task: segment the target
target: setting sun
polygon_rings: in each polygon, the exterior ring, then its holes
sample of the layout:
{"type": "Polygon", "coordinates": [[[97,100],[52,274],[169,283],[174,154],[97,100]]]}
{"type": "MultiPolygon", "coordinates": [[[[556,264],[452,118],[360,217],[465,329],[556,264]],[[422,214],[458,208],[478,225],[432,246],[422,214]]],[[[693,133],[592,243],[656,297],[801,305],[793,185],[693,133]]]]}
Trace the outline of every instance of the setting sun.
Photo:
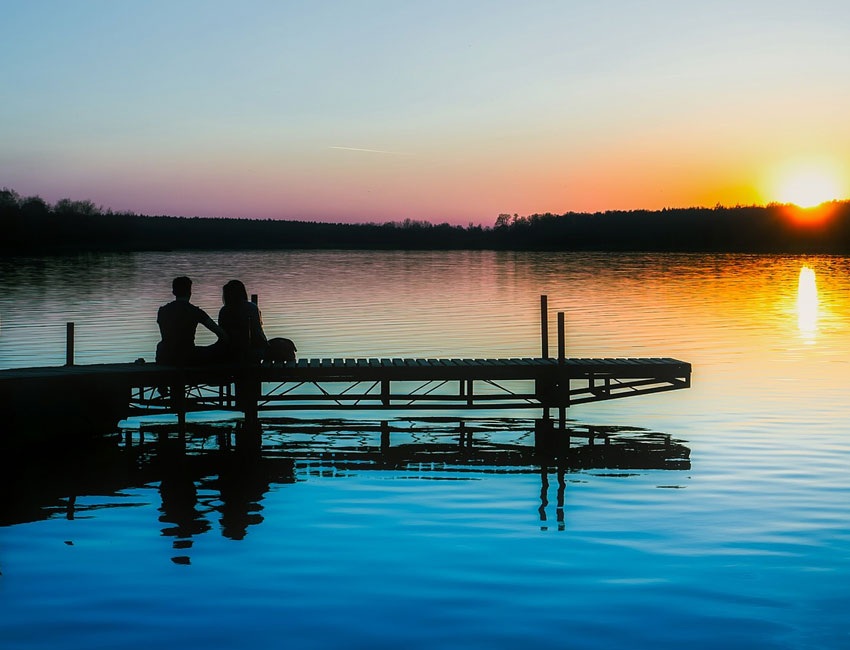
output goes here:
{"type": "Polygon", "coordinates": [[[782,203],[791,203],[803,208],[808,208],[816,206],[822,203],[840,198],[841,193],[840,184],[833,173],[820,168],[810,167],[795,170],[785,174],[777,184],[777,200],[782,203]]]}

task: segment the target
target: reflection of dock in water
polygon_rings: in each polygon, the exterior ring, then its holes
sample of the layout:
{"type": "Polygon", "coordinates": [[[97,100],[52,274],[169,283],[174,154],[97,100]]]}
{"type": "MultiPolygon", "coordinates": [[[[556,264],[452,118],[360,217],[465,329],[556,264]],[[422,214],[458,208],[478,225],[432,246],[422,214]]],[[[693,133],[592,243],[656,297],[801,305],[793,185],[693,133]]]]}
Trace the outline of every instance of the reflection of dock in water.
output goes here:
{"type": "MultiPolygon", "coordinates": [[[[263,449],[265,455],[297,461],[331,465],[335,468],[348,470],[397,469],[424,471],[448,467],[455,470],[498,473],[535,471],[542,465],[559,466],[568,469],[608,468],[625,469],[686,469],[690,468],[689,449],[665,434],[620,427],[573,425],[561,430],[550,420],[536,420],[533,427],[526,422],[494,420],[492,424],[457,422],[422,429],[399,426],[398,422],[364,423],[352,428],[353,423],[347,423],[348,431],[334,424],[318,422],[303,431],[312,438],[303,442],[290,441],[263,449]]],[[[267,427],[274,430],[274,420],[267,427]]]]}
{"type": "Polygon", "coordinates": [[[591,469],[690,470],[689,449],[669,435],[637,429],[574,424],[561,431],[550,420],[526,421],[497,419],[476,421],[438,420],[399,420],[386,423],[338,420],[298,421],[281,419],[265,423],[264,431],[239,425],[188,424],[182,432],[176,425],[151,425],[110,437],[93,439],[72,448],[10,450],[2,459],[4,493],[11,495],[0,514],[0,526],[61,515],[72,519],[81,512],[116,506],[76,503],[79,496],[116,496],[126,489],[160,484],[162,534],[175,538],[175,548],[185,548],[187,540],[211,529],[210,517],[216,513],[224,536],[238,540],[263,519],[261,502],[272,485],[308,480],[312,476],[343,477],[366,471],[403,471],[403,477],[479,473],[497,474],[538,473],[547,485],[549,468],[556,469],[561,481],[565,473],[591,469]],[[216,497],[198,496],[211,491],[216,497]]]}

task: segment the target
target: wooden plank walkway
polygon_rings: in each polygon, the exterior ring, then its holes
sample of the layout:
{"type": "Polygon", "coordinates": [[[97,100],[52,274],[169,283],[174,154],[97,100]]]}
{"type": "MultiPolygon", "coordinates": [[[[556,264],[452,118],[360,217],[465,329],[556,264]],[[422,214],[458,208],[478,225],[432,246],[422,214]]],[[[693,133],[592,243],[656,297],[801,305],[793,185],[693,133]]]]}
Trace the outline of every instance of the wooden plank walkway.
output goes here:
{"type": "Polygon", "coordinates": [[[143,363],[80,365],[0,370],[0,407],[4,411],[42,408],[79,410],[88,404],[92,413],[105,412],[111,419],[135,415],[175,413],[182,417],[188,411],[237,410],[253,416],[260,410],[375,409],[451,409],[566,408],[572,405],[686,388],[690,386],[691,364],[671,358],[574,358],[430,359],[408,358],[320,358],[275,365],[247,366],[220,365],[180,368],[143,363]],[[159,387],[169,387],[170,396],[165,397],[159,387]]]}
{"type": "MultiPolygon", "coordinates": [[[[282,364],[265,364],[248,368],[252,372],[256,372],[263,381],[276,381],[284,379],[309,380],[330,378],[341,381],[377,379],[412,380],[432,378],[472,378],[533,379],[552,370],[573,378],[607,375],[621,377],[674,376],[690,375],[692,367],[689,363],[670,358],[568,358],[560,362],[554,358],[452,359],[389,358],[377,359],[339,358],[317,358],[282,364]]],[[[104,377],[131,384],[150,381],[159,381],[181,374],[188,378],[198,379],[246,371],[244,366],[214,365],[180,368],[149,363],[123,363],[21,368],[0,370],[0,388],[11,383],[30,380],[69,379],[85,379],[95,377],[104,377]]]]}

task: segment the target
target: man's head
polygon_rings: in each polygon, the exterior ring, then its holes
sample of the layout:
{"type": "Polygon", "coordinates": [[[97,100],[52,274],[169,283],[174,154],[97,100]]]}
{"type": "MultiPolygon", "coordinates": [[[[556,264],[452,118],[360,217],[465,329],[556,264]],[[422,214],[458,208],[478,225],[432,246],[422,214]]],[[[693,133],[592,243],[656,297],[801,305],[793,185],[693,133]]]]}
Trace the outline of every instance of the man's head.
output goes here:
{"type": "Polygon", "coordinates": [[[176,298],[189,298],[191,295],[192,282],[190,278],[185,276],[175,277],[172,283],[172,292],[176,298]]]}

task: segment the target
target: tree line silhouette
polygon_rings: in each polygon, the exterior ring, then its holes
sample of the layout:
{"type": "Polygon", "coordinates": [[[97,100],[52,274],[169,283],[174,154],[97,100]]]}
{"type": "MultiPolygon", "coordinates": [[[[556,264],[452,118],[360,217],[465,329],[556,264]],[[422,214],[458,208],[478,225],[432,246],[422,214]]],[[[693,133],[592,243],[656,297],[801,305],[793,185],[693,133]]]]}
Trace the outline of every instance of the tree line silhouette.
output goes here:
{"type": "Polygon", "coordinates": [[[728,252],[850,253],[850,201],[833,201],[808,211],[791,205],[697,207],[655,210],[610,211],[590,213],[569,212],[564,214],[499,215],[492,227],[476,225],[462,226],[407,219],[401,222],[353,224],[255,219],[149,216],[101,209],[90,201],[59,200],[53,206],[37,196],[23,197],[8,188],[0,190],[0,251],[7,255],[88,252],[196,249],[203,250],[274,249],[443,249],[728,252]]]}

